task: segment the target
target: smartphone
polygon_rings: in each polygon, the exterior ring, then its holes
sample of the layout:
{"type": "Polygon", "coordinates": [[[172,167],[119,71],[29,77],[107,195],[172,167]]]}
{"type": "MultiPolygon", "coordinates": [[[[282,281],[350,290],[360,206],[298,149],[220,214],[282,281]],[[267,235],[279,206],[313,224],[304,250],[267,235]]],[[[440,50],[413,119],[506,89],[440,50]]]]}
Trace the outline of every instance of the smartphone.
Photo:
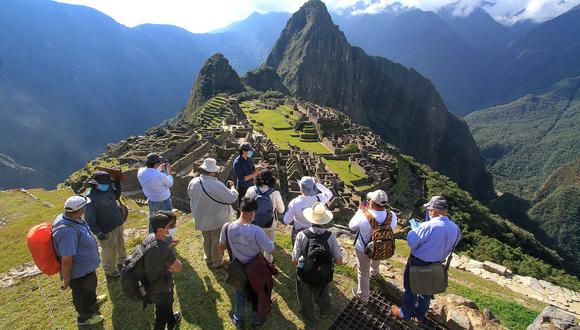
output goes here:
{"type": "Polygon", "coordinates": [[[410,225],[412,230],[417,229],[419,226],[421,222],[421,221],[418,220],[414,218],[410,220],[409,221],[410,225]]]}
{"type": "Polygon", "coordinates": [[[168,160],[165,160],[164,163],[164,168],[162,172],[167,174],[168,172],[168,167],[169,163],[168,160]]]}

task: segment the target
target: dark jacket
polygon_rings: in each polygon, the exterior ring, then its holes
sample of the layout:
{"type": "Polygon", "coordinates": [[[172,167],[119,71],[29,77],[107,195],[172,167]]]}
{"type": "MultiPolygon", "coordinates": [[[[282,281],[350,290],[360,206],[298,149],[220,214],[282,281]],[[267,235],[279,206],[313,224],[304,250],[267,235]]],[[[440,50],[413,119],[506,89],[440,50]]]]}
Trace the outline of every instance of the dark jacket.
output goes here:
{"type": "Polygon", "coordinates": [[[92,201],[86,207],[85,219],[89,226],[92,232],[96,235],[103,233],[105,234],[112,231],[123,224],[123,219],[117,200],[121,195],[121,184],[117,181],[113,181],[109,190],[104,192],[92,187],[86,196],[92,201]]]}
{"type": "Polygon", "coordinates": [[[274,270],[273,270],[271,265],[269,265],[261,253],[256,257],[254,257],[251,261],[244,265],[244,269],[247,275],[251,288],[255,295],[250,295],[250,297],[257,299],[257,314],[262,318],[267,317],[271,312],[271,303],[272,305],[271,297],[273,286],[273,279],[272,275],[274,270]]]}

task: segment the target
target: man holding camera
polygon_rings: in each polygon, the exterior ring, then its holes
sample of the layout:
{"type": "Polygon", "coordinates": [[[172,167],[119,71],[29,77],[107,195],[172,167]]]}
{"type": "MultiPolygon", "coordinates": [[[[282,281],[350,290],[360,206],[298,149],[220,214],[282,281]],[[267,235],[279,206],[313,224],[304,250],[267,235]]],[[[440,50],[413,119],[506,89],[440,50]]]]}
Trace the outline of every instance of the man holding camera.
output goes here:
{"type": "Polygon", "coordinates": [[[188,186],[188,195],[190,199],[191,210],[196,230],[202,231],[204,243],[204,257],[206,264],[210,265],[215,268],[220,268],[223,264],[223,254],[219,249],[220,230],[224,224],[234,219],[234,212],[231,204],[235,203],[238,198],[238,194],[232,181],[227,181],[227,187],[217,179],[216,175],[221,169],[213,158],[207,158],[200,167],[201,175],[191,180],[188,186]]]}
{"type": "MultiPolygon", "coordinates": [[[[171,194],[170,189],[173,185],[172,169],[168,162],[155,153],[151,153],[147,155],[146,162],[146,167],[140,168],[137,175],[144,194],[147,199],[149,210],[149,217],[151,218],[159,210],[172,211],[171,194]]],[[[149,233],[153,233],[153,228],[150,222],[149,225],[149,233]]]]}

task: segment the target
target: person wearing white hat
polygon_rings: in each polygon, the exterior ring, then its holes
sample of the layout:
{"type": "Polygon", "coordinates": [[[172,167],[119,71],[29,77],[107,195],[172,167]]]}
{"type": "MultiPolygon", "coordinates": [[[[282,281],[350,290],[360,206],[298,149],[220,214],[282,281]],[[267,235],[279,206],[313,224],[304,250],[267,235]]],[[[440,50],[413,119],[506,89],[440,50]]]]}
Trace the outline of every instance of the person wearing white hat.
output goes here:
{"type": "Polygon", "coordinates": [[[332,279],[333,268],[332,263],[341,264],[343,263],[341,250],[336,238],[335,234],[321,227],[333,219],[333,214],[327,209],[323,203],[317,202],[313,206],[303,210],[303,216],[313,225],[297,234],[292,254],[292,263],[298,265],[296,281],[297,294],[301,313],[307,326],[312,326],[315,319],[314,313],[315,309],[313,299],[318,306],[322,318],[330,311],[329,283],[332,279]],[[312,257],[315,253],[317,262],[312,257]]]}
{"type": "Polygon", "coordinates": [[[372,228],[369,217],[372,217],[378,224],[382,224],[390,218],[390,226],[393,231],[397,225],[397,217],[395,213],[386,209],[388,202],[388,198],[387,193],[382,190],[377,190],[367,194],[367,200],[361,201],[361,206],[350,221],[349,226],[350,230],[358,233],[356,238],[355,247],[357,259],[358,283],[358,287],[352,289],[353,295],[364,303],[368,302],[370,295],[370,277],[379,275],[380,260],[371,260],[365,252],[366,246],[371,240],[372,228]]]}
{"type": "Polygon", "coordinates": [[[77,312],[77,324],[80,326],[97,324],[103,321],[103,317],[98,311],[98,305],[107,299],[106,295],[97,296],[96,292],[97,282],[96,270],[100,264],[99,254],[96,240],[93,236],[88,225],[83,219],[86,207],[92,201],[84,196],[77,195],[68,198],[64,204],[64,212],[56,217],[52,225],[52,238],[56,254],[61,260],[61,278],[63,282],[61,289],[71,288],[73,303],[77,312]]]}
{"type": "Polygon", "coordinates": [[[196,231],[197,230],[202,231],[204,243],[204,257],[206,264],[219,269],[223,264],[223,254],[219,249],[219,241],[220,231],[223,225],[232,220],[234,216],[234,212],[231,204],[236,202],[238,198],[238,194],[232,181],[227,182],[228,187],[217,179],[216,175],[222,169],[217,164],[216,160],[212,158],[207,158],[199,168],[201,175],[191,180],[188,186],[188,195],[190,199],[190,205],[196,231]]]}
{"type": "Polygon", "coordinates": [[[301,194],[289,202],[287,210],[284,216],[283,220],[286,225],[292,224],[293,228],[291,233],[292,243],[294,244],[296,236],[299,232],[307,228],[311,227],[311,223],[304,217],[303,212],[306,209],[311,207],[318,202],[325,204],[331,200],[333,196],[332,192],[318,181],[316,177],[305,176],[300,179],[299,183],[301,194]]]}

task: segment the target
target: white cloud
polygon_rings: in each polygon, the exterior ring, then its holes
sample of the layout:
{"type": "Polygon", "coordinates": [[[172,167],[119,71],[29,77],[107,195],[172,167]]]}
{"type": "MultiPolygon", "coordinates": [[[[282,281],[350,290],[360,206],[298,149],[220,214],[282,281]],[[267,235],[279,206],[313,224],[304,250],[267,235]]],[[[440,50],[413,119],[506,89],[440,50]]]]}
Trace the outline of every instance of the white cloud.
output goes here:
{"type": "MultiPolygon", "coordinates": [[[[112,17],[121,23],[130,26],[134,26],[145,23],[170,24],[180,26],[192,32],[206,32],[223,27],[235,21],[242,20],[255,11],[262,12],[280,11],[295,12],[306,0],[153,0],[56,0],[62,2],[90,6],[112,17]]],[[[376,13],[397,2],[405,6],[434,11],[448,5],[454,4],[454,14],[459,15],[467,15],[476,7],[484,5],[489,14],[502,23],[511,24],[519,20],[528,19],[543,21],[554,17],[565,12],[580,3],[580,0],[327,0],[325,2],[330,10],[339,10],[356,6],[356,13],[376,13]]]]}

